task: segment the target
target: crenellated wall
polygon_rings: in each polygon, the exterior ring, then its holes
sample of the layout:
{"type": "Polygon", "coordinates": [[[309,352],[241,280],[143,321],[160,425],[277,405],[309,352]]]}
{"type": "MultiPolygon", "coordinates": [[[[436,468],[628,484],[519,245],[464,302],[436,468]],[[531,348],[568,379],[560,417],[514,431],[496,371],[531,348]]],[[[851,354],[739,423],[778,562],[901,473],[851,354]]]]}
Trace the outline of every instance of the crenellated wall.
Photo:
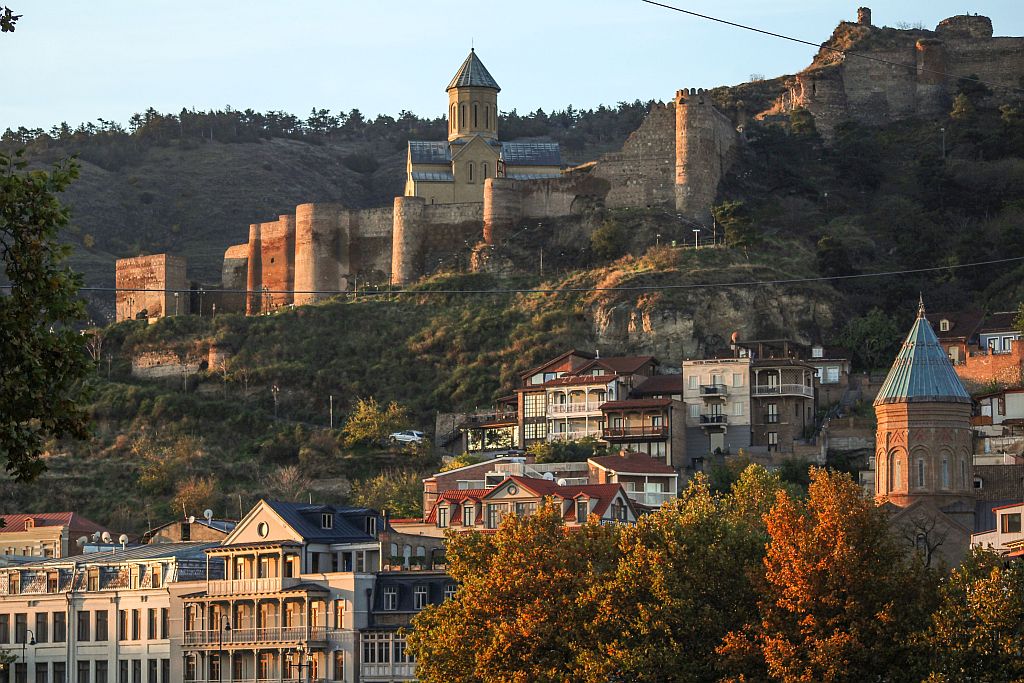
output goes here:
{"type": "Polygon", "coordinates": [[[594,176],[605,180],[610,185],[604,202],[608,208],[643,207],[674,203],[676,131],[675,103],[655,103],[639,128],[628,137],[620,152],[603,155],[592,172],[594,176]]]}
{"type": "Polygon", "coordinates": [[[581,213],[585,208],[606,202],[613,187],[607,178],[595,172],[578,172],[566,174],[556,179],[522,180],[503,178],[486,179],[484,187],[483,220],[483,237],[485,242],[491,245],[499,245],[508,238],[515,227],[521,220],[564,216],[581,213]]]}

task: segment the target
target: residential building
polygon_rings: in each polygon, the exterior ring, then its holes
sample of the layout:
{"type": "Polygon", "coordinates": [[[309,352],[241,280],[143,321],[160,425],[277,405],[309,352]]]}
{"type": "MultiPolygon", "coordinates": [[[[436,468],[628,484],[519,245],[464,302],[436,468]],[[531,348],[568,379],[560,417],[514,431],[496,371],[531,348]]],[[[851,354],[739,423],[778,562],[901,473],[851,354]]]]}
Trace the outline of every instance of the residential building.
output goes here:
{"type": "Polygon", "coordinates": [[[680,372],[669,374],[657,374],[648,377],[630,392],[631,398],[666,398],[683,401],[683,376],[680,372]]]}
{"type": "Polygon", "coordinates": [[[1021,338],[1021,333],[1016,324],[1016,319],[1019,314],[1015,311],[992,313],[994,314],[987,315],[978,329],[978,347],[987,354],[1009,354],[1012,350],[1012,343],[1021,338]]]}
{"type": "Polygon", "coordinates": [[[172,590],[200,586],[207,575],[221,578],[222,564],[209,561],[203,552],[214,544],[192,542],[159,544],[59,558],[0,571],[0,649],[10,649],[18,658],[11,669],[12,676],[0,680],[17,682],[60,683],[71,681],[93,683],[169,683],[182,680],[171,672],[172,662],[181,661],[171,634],[172,590]]]}
{"type": "Polygon", "coordinates": [[[933,327],[940,344],[945,350],[951,361],[955,366],[963,363],[973,350],[977,348],[978,330],[985,316],[981,310],[973,309],[960,311],[939,312],[931,315],[931,319],[937,322],[933,327]]]}
{"type": "Polygon", "coordinates": [[[488,178],[505,177],[516,179],[554,178],[561,174],[561,161],[559,144],[550,142],[499,142],[497,96],[501,89],[472,49],[446,89],[448,96],[448,141],[409,141],[408,146],[407,173],[405,195],[423,197],[428,204],[483,203],[484,183],[488,178]]]}
{"type": "MultiPolygon", "coordinates": [[[[987,393],[975,398],[975,414],[972,418],[975,434],[975,463],[979,465],[979,458],[986,456],[1009,456],[1011,463],[1024,453],[1024,388],[1012,388],[987,393]]],[[[997,458],[1000,462],[1006,458],[997,458]]]]}
{"type": "Polygon", "coordinates": [[[758,358],[751,363],[751,446],[765,446],[769,451],[792,452],[796,442],[804,439],[809,429],[813,427],[815,415],[814,367],[805,361],[789,358],[758,358]]]}
{"type": "Polygon", "coordinates": [[[995,516],[995,527],[987,531],[972,534],[971,541],[972,547],[990,548],[1013,557],[1024,557],[1024,530],[1022,530],[1022,517],[1024,517],[1024,501],[991,508],[995,516]]]}
{"type": "Polygon", "coordinates": [[[186,519],[169,522],[149,530],[139,539],[143,543],[171,543],[195,541],[222,542],[235,527],[237,520],[215,519],[211,518],[196,519],[192,517],[186,519]]]}
{"type": "Polygon", "coordinates": [[[636,453],[642,453],[650,459],[667,467],[681,469],[686,467],[685,428],[685,405],[681,400],[669,398],[627,398],[620,400],[613,400],[601,404],[603,430],[600,438],[613,446],[636,453]]]}
{"type": "Polygon", "coordinates": [[[638,519],[641,509],[629,496],[622,484],[613,483],[573,485],[561,484],[551,480],[517,476],[510,476],[493,488],[452,490],[441,495],[427,514],[426,521],[442,529],[480,530],[489,531],[496,530],[507,515],[525,516],[531,514],[548,501],[560,505],[562,517],[567,525],[581,525],[592,515],[603,522],[633,523],[638,519]]]}
{"type": "Polygon", "coordinates": [[[807,364],[814,368],[814,384],[817,390],[816,402],[817,406],[827,406],[840,402],[843,398],[850,384],[851,363],[850,354],[847,350],[834,347],[828,347],[821,344],[815,344],[810,347],[810,354],[804,358],[807,364]]]}
{"type": "Polygon", "coordinates": [[[374,510],[329,505],[289,503],[261,500],[220,544],[207,550],[208,561],[222,563],[227,568],[223,577],[210,576],[201,590],[183,596],[182,667],[175,680],[196,681],[310,680],[356,681],[358,674],[358,632],[367,626],[368,600],[373,591],[375,575],[381,568],[381,533],[385,531],[386,519],[374,510]]]}
{"type": "Polygon", "coordinates": [[[520,386],[515,389],[517,400],[516,406],[518,434],[517,447],[523,449],[535,443],[546,441],[548,426],[547,393],[544,384],[561,377],[581,367],[586,363],[596,358],[594,354],[572,349],[541,365],[519,374],[520,386]]]}
{"type": "Polygon", "coordinates": [[[379,572],[371,601],[367,627],[360,631],[360,651],[359,680],[368,683],[407,681],[415,680],[415,659],[408,650],[405,635],[401,630],[410,628],[412,617],[430,605],[437,605],[455,596],[458,588],[454,580],[442,571],[421,571],[379,572]]]}
{"type": "Polygon", "coordinates": [[[69,512],[10,514],[0,516],[0,555],[43,558],[60,558],[75,554],[80,550],[79,540],[82,536],[89,538],[107,531],[104,527],[76,513],[69,512]]]}
{"type": "Polygon", "coordinates": [[[679,475],[676,469],[646,455],[625,451],[618,454],[590,458],[587,462],[589,473],[589,482],[595,484],[620,484],[632,500],[642,506],[650,508],[656,508],[677,497],[679,488],[679,475]]]}
{"type": "Polygon", "coordinates": [[[686,360],[682,364],[683,400],[685,407],[685,450],[688,468],[698,470],[703,469],[705,457],[717,452],[735,452],[751,445],[751,357],[723,357],[718,358],[686,360]]]}

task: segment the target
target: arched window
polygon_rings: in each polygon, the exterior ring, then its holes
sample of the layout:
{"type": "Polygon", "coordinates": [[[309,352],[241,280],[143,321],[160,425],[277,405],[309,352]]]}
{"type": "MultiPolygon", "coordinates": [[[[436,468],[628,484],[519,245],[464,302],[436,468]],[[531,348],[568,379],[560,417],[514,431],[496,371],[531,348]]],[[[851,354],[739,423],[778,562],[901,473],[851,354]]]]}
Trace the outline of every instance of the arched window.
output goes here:
{"type": "Polygon", "coordinates": [[[917,486],[922,489],[925,485],[925,463],[923,458],[919,458],[917,461],[917,486]]]}
{"type": "Polygon", "coordinates": [[[966,467],[965,460],[961,457],[960,464],[960,478],[959,482],[961,488],[966,488],[966,467]]]}
{"type": "Polygon", "coordinates": [[[478,106],[475,102],[473,105],[473,127],[476,128],[478,127],[478,106]]]}
{"type": "Polygon", "coordinates": [[[949,463],[948,458],[943,458],[942,463],[942,487],[946,489],[950,488],[950,478],[949,463]]]}
{"type": "Polygon", "coordinates": [[[489,106],[485,106],[485,128],[490,129],[490,127],[489,106]]]}
{"type": "Polygon", "coordinates": [[[460,126],[461,130],[465,128],[466,113],[466,104],[461,105],[460,126]]]}
{"type": "Polygon", "coordinates": [[[467,164],[468,168],[468,178],[469,182],[473,182],[474,180],[473,165],[472,161],[467,164]]]}
{"type": "Polygon", "coordinates": [[[897,491],[901,488],[901,479],[900,462],[898,458],[894,458],[893,467],[892,490],[897,491]]]}
{"type": "Polygon", "coordinates": [[[488,165],[487,162],[482,162],[481,167],[481,178],[485,180],[489,177],[488,165]]]}

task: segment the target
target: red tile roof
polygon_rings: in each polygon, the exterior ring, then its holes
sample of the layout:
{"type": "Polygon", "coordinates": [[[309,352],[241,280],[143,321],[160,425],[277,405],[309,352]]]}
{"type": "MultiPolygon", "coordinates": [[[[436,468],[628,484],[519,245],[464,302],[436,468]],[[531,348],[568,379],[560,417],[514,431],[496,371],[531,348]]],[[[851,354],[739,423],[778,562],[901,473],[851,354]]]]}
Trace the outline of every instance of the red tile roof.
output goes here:
{"type": "Polygon", "coordinates": [[[1018,315],[1016,311],[1011,311],[1007,312],[999,312],[987,315],[979,328],[979,332],[986,333],[990,332],[1017,331],[1017,327],[1015,322],[1018,315]]]}
{"type": "Polygon", "coordinates": [[[937,336],[940,340],[948,340],[962,338],[966,340],[971,338],[977,331],[984,317],[983,311],[975,309],[969,309],[964,311],[928,312],[927,317],[931,323],[937,336]],[[944,319],[949,321],[949,330],[944,332],[940,330],[940,322],[944,319]]]}
{"type": "Polygon", "coordinates": [[[631,392],[635,395],[640,396],[656,394],[683,394],[683,377],[681,373],[679,374],[657,375],[649,377],[631,392]]]}
{"type": "Polygon", "coordinates": [[[78,514],[71,512],[52,512],[50,513],[37,513],[0,515],[3,525],[0,529],[0,533],[21,532],[25,530],[25,522],[31,518],[35,527],[44,527],[67,526],[77,531],[106,531],[106,528],[78,514]]]}
{"type": "Polygon", "coordinates": [[[609,455],[591,458],[588,461],[602,468],[625,474],[662,474],[671,475],[676,474],[675,470],[671,467],[655,460],[648,455],[629,452],[625,455],[609,455]]]}
{"type": "Polygon", "coordinates": [[[632,374],[642,369],[644,365],[653,362],[656,366],[658,362],[654,356],[614,356],[612,357],[595,359],[585,364],[580,368],[574,372],[579,373],[584,372],[595,367],[602,367],[619,374],[632,374]]]}
{"type": "Polygon", "coordinates": [[[578,356],[583,359],[593,359],[596,355],[576,349],[571,349],[556,357],[547,361],[542,364],[524,372],[519,373],[519,376],[524,379],[543,371],[548,367],[574,355],[578,356]]]}

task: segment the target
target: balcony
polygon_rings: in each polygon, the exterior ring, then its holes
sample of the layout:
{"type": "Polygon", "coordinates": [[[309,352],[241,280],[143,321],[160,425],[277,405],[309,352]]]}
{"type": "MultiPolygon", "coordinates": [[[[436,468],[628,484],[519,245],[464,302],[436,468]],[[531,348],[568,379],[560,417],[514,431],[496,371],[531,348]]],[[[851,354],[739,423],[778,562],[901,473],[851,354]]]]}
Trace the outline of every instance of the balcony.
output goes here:
{"type": "Polygon", "coordinates": [[[728,391],[726,384],[713,383],[715,384],[707,384],[699,386],[700,395],[705,398],[726,398],[728,391]]]}
{"type": "Polygon", "coordinates": [[[728,422],[728,416],[724,414],[703,414],[699,416],[700,426],[727,426],[728,422]]]}
{"type": "Polygon", "coordinates": [[[602,434],[602,430],[595,428],[590,429],[558,432],[548,432],[548,441],[571,441],[578,440],[589,437],[594,438],[600,438],[602,434]]]}
{"type": "Polygon", "coordinates": [[[640,425],[636,426],[629,426],[607,427],[603,430],[603,439],[610,441],[647,440],[653,439],[662,440],[668,437],[668,426],[640,425]]]}
{"type": "Polygon", "coordinates": [[[277,592],[291,587],[299,583],[299,579],[292,577],[271,577],[269,578],[231,579],[223,580],[212,580],[208,582],[209,586],[208,595],[221,595],[267,593],[277,592]]]}
{"type": "Polygon", "coordinates": [[[467,415],[463,426],[467,428],[477,427],[482,425],[508,423],[516,423],[518,419],[518,413],[514,410],[483,410],[476,411],[467,415]]]}
{"type": "Polygon", "coordinates": [[[552,415],[579,415],[591,413],[600,413],[600,405],[605,401],[588,401],[586,402],[572,402],[561,404],[553,404],[549,406],[549,413],[552,415]]]}
{"type": "Polygon", "coordinates": [[[678,496],[675,493],[663,492],[626,491],[628,497],[636,502],[649,507],[658,507],[674,499],[678,496]]]}
{"type": "Polygon", "coordinates": [[[809,398],[813,398],[813,388],[799,384],[775,384],[773,385],[757,385],[753,387],[753,396],[799,396],[809,398]]]}
{"type": "Polygon", "coordinates": [[[201,630],[184,632],[183,645],[187,647],[212,647],[274,643],[325,642],[329,636],[340,630],[316,626],[308,629],[304,626],[272,626],[256,628],[240,628],[228,630],[201,630]]]}
{"type": "Polygon", "coordinates": [[[397,662],[395,663],[382,663],[378,664],[368,663],[360,663],[360,680],[365,680],[378,679],[390,681],[395,680],[414,680],[416,671],[416,662],[397,662]]]}
{"type": "Polygon", "coordinates": [[[780,423],[780,417],[778,413],[768,414],[764,415],[764,424],[776,424],[780,423]]]}

